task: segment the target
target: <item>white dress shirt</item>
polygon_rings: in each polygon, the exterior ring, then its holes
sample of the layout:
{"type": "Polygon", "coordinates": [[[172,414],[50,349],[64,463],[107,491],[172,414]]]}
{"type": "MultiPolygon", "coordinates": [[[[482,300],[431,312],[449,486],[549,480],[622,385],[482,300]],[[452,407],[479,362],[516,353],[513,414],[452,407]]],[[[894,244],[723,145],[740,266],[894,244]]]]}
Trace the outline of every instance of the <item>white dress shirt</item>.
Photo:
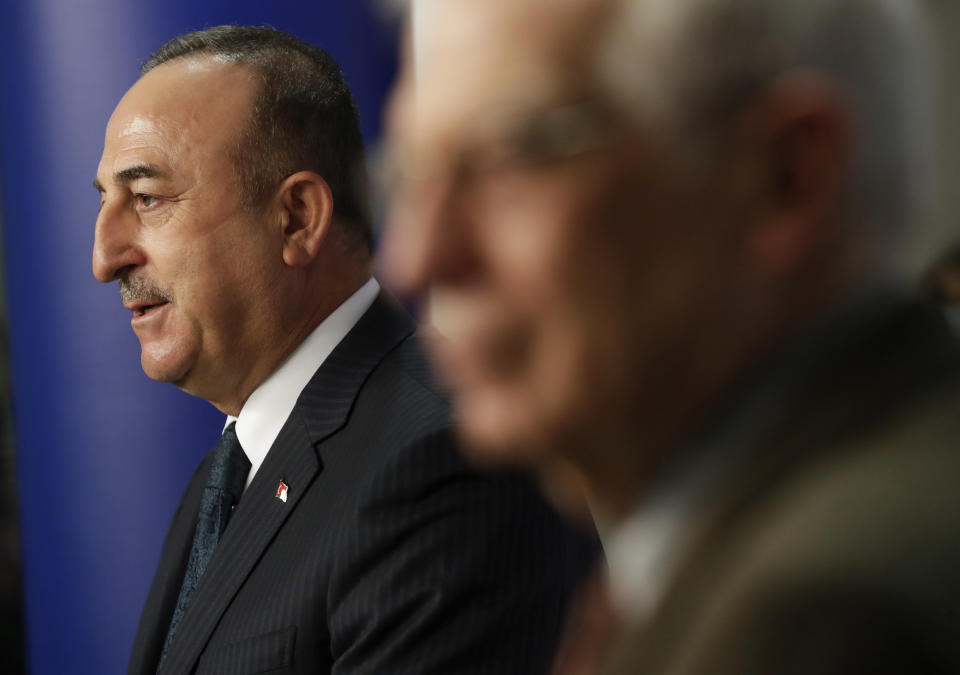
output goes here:
{"type": "Polygon", "coordinates": [[[250,484],[294,407],[301,393],[316,371],[372,304],[378,295],[380,286],[372,277],[316,327],[311,333],[290,355],[248,398],[238,416],[227,416],[224,428],[235,420],[238,439],[251,464],[246,486],[250,484]]]}

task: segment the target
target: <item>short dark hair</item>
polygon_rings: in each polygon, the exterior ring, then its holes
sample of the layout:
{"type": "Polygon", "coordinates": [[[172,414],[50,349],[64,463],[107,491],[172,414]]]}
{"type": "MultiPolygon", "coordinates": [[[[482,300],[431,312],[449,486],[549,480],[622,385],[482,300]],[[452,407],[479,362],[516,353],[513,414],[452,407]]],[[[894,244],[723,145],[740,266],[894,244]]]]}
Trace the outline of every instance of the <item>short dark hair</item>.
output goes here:
{"type": "Polygon", "coordinates": [[[250,121],[238,140],[233,158],[242,201],[251,208],[261,205],[270,190],[287,176],[301,170],[315,171],[326,180],[334,197],[334,211],[352,241],[372,250],[371,219],[368,202],[364,149],[356,103],[338,65],[327,52],[287,33],[268,27],[222,25],[177,36],[162,46],[140,67],[143,74],[164,63],[183,57],[209,55],[247,66],[260,76],[261,82],[253,103],[250,121]]]}

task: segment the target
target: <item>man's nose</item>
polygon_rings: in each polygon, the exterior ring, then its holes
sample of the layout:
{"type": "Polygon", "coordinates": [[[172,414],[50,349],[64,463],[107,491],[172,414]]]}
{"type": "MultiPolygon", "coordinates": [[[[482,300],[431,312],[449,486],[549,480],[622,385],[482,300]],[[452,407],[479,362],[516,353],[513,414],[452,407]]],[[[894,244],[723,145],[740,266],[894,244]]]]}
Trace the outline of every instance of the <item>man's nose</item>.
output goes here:
{"type": "Polygon", "coordinates": [[[136,214],[128,213],[120,204],[105,202],[101,208],[96,221],[92,263],[93,275],[98,281],[109,283],[126,275],[131,269],[145,263],[143,252],[137,240],[136,214]]]}
{"type": "Polygon", "coordinates": [[[477,260],[470,213],[456,193],[455,186],[441,178],[433,184],[417,191],[409,198],[396,199],[391,207],[390,222],[385,238],[384,253],[385,272],[399,293],[406,295],[421,295],[434,284],[454,284],[472,272],[477,260]]]}

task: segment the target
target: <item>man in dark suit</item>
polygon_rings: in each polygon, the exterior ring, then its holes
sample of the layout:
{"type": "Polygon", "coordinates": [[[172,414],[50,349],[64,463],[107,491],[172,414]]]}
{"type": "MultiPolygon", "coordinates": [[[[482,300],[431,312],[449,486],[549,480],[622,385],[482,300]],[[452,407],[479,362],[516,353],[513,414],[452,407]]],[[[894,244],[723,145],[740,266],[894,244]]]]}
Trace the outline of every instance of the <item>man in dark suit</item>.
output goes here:
{"type": "Polygon", "coordinates": [[[613,671],[633,674],[960,672],[960,489],[960,349],[940,314],[917,298],[899,260],[927,187],[926,125],[930,76],[923,29],[910,0],[453,0],[414,3],[412,44],[393,110],[396,200],[387,251],[395,281],[428,299],[448,339],[434,350],[452,386],[464,436],[474,457],[532,464],[555,477],[574,469],[592,496],[609,563],[610,603],[595,602],[559,664],[561,672],[613,671]],[[620,622],[624,639],[620,647],[605,648],[620,622]]]}
{"type": "Polygon", "coordinates": [[[96,182],[101,198],[93,256],[94,275],[102,282],[117,281],[142,347],[142,365],[147,375],[209,401],[229,416],[222,439],[196,471],[174,516],[136,636],[130,673],[533,673],[547,670],[570,593],[597,549],[592,539],[568,526],[544,505],[522,475],[479,475],[465,466],[452,445],[446,402],[423,364],[415,325],[370,276],[372,239],[361,179],[363,151],[353,99],[335,63],[325,52],[275,30],[224,26],[182,36],[164,45],[144,66],[144,74],[119,103],[109,123],[96,182]]]}

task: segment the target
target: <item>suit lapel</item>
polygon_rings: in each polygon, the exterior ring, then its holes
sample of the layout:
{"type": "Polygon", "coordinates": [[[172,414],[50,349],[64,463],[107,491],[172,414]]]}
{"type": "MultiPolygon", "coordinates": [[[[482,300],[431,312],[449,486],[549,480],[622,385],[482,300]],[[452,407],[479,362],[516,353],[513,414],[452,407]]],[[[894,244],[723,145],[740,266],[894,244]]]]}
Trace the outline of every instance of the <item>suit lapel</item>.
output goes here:
{"type": "Polygon", "coordinates": [[[359,389],[378,363],[403,340],[414,332],[416,325],[403,308],[389,296],[382,292],[379,297],[342,342],[329,356],[299,397],[295,411],[301,418],[311,443],[317,444],[340,428],[346,421],[359,389]]]}
{"type": "Polygon", "coordinates": [[[363,383],[377,364],[416,327],[412,319],[382,292],[375,302],[319,368],[301,394],[296,405],[239,504],[197,589],[161,669],[161,673],[183,673],[191,671],[225,610],[266,549],[322,468],[316,446],[345,425],[354,401],[363,383]],[[280,479],[288,486],[286,502],[276,497],[280,479]]]}

